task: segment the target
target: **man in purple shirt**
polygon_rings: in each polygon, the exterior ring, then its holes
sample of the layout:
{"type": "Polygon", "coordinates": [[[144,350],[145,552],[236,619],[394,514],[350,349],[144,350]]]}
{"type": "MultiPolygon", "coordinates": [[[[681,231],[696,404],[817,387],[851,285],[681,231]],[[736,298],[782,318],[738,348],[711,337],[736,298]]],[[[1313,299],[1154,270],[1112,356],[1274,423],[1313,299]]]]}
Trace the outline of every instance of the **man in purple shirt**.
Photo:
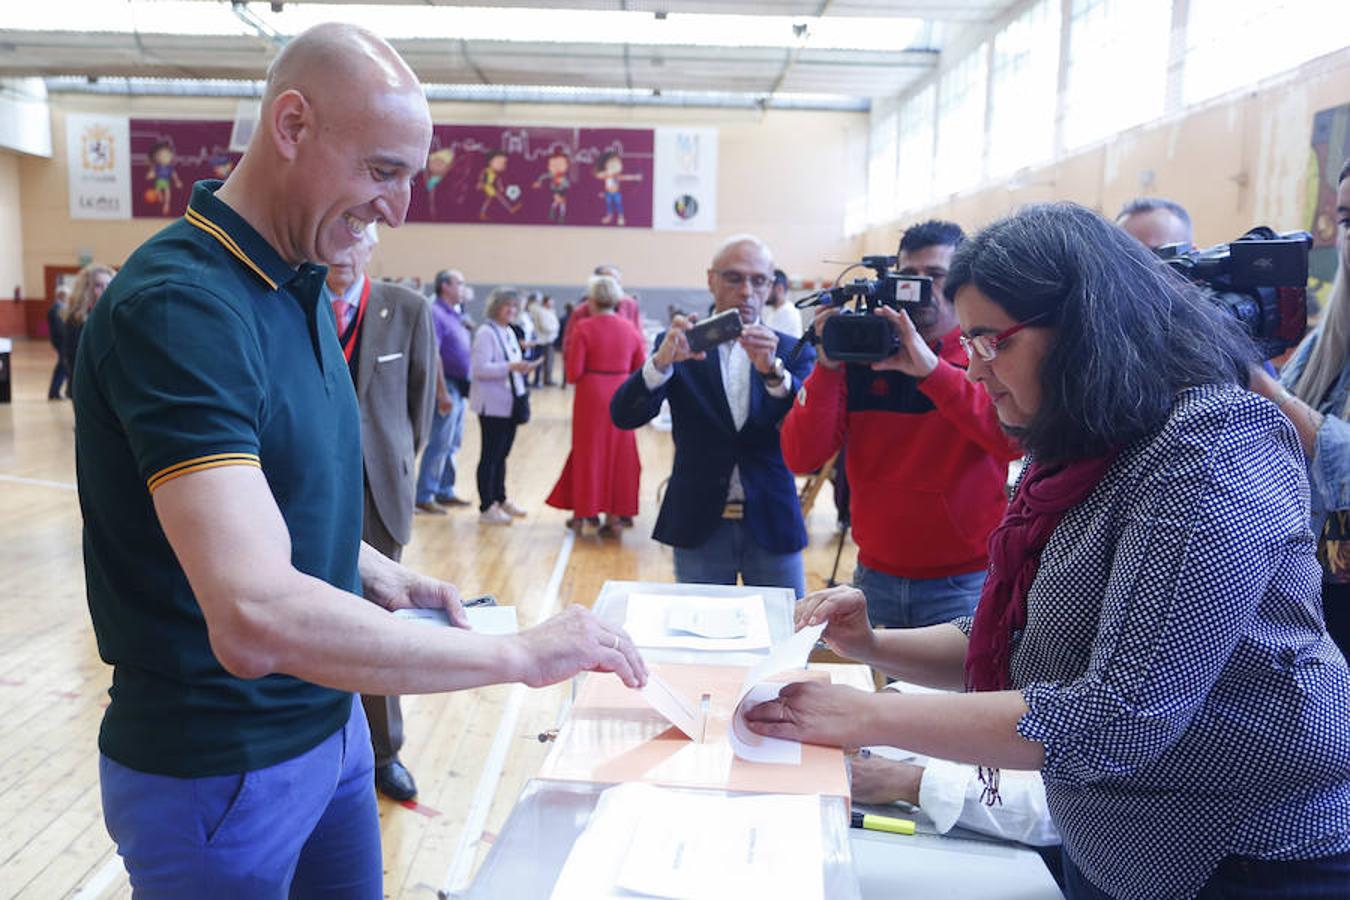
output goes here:
{"type": "Polygon", "coordinates": [[[467,506],[468,502],[454,494],[456,471],[454,458],[461,444],[469,384],[471,333],[463,318],[462,302],[466,299],[467,291],[463,274],[457,270],[449,269],[438,273],[435,280],[435,301],[432,305],[433,321],[444,387],[450,399],[449,413],[442,413],[445,404],[439,404],[420,466],[416,492],[416,509],[426,513],[444,516],[447,507],[467,506]]]}

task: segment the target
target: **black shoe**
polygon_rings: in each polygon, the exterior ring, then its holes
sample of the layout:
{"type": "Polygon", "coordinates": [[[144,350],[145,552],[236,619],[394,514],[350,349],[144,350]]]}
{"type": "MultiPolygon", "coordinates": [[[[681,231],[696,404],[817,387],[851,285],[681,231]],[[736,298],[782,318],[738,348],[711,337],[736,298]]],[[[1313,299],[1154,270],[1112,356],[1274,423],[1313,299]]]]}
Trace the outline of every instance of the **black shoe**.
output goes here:
{"type": "Polygon", "coordinates": [[[375,786],[379,792],[396,801],[405,801],[413,799],[417,793],[417,789],[413,776],[401,762],[395,761],[387,765],[376,767],[374,774],[375,786]]]}
{"type": "Polygon", "coordinates": [[[469,501],[452,494],[436,494],[434,497],[436,503],[448,507],[458,507],[471,505],[469,501]]]}

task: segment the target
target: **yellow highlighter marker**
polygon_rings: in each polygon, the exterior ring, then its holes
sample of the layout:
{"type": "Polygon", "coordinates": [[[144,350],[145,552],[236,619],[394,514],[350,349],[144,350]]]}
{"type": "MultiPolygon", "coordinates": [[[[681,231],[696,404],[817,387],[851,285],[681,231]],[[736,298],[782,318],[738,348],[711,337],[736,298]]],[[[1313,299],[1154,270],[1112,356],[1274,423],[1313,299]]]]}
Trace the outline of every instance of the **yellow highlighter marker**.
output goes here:
{"type": "Polygon", "coordinates": [[[910,820],[856,812],[852,812],[851,817],[851,827],[907,835],[914,835],[916,828],[915,822],[910,820]]]}

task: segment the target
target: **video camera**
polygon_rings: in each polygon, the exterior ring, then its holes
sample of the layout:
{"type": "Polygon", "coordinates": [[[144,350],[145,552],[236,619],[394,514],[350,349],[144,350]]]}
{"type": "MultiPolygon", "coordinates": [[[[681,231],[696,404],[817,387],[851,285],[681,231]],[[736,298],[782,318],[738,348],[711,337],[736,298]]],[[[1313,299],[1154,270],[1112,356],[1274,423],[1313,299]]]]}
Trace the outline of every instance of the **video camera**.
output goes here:
{"type": "Polygon", "coordinates": [[[796,302],[799,309],[813,306],[842,307],[841,312],[826,321],[822,334],[817,337],[813,325],[803,337],[802,343],[819,343],[829,359],[845,362],[874,363],[898,352],[899,344],[891,323],[874,312],[883,305],[898,310],[907,307],[932,306],[932,279],[926,276],[901,275],[891,271],[898,260],[895,256],[873,255],[864,257],[857,265],[872,269],[877,277],[870,279],[860,279],[825,290],[796,302]]]}
{"type": "Polygon", "coordinates": [[[1209,299],[1223,307],[1240,322],[1266,359],[1277,356],[1301,340],[1307,327],[1306,285],[1312,236],[1307,231],[1294,231],[1281,234],[1261,225],[1232,242],[1201,250],[1182,244],[1166,245],[1155,251],[1166,264],[1203,289],[1209,299]]]}

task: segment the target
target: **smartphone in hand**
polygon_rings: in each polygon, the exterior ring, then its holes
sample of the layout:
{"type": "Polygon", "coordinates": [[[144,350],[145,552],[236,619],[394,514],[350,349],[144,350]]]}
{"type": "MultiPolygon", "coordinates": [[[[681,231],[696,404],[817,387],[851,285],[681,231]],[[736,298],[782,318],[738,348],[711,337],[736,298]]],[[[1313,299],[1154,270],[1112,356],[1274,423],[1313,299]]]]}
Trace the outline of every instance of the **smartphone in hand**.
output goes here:
{"type": "Polygon", "coordinates": [[[730,309],[701,321],[684,332],[687,344],[692,353],[702,352],[739,337],[742,332],[742,320],[738,309],[730,309]]]}

